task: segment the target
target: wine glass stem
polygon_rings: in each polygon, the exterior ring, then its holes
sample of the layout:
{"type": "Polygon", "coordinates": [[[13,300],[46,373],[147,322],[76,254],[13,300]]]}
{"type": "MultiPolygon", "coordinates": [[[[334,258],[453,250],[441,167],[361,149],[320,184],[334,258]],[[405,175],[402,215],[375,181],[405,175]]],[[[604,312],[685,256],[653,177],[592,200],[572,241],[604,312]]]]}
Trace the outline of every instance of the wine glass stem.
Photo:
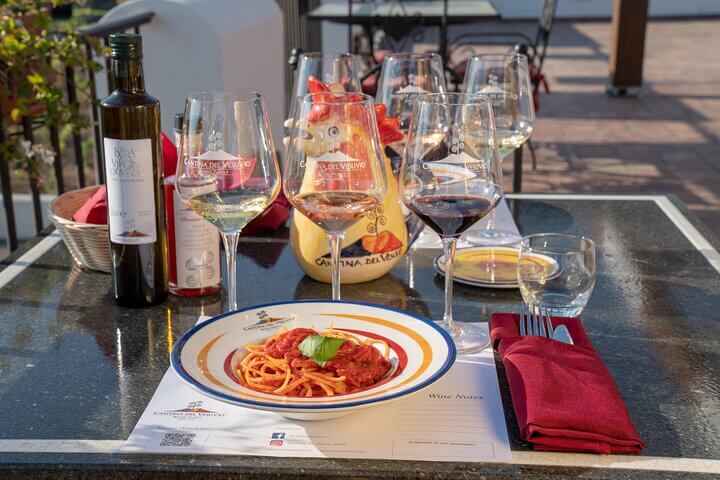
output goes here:
{"type": "Polygon", "coordinates": [[[236,271],[236,257],[239,232],[229,233],[221,232],[226,254],[227,278],[228,307],[228,311],[232,311],[237,309],[236,271]]]}
{"type": "MultiPolygon", "coordinates": [[[[496,209],[493,209],[490,214],[485,228],[484,237],[493,239],[497,236],[496,227],[496,209]]],[[[505,156],[501,158],[501,163],[506,157],[510,154],[506,154],[505,156]]]]}
{"type": "Polygon", "coordinates": [[[331,282],[332,280],[332,300],[336,301],[340,301],[340,256],[342,243],[345,233],[328,233],[328,237],[330,244],[331,253],[332,273],[331,282]]]}
{"type": "Polygon", "coordinates": [[[443,237],[442,240],[444,250],[445,264],[445,307],[443,318],[443,320],[451,331],[456,332],[458,328],[453,321],[452,308],[453,282],[453,269],[457,239],[456,237],[443,237]]]}
{"type": "Polygon", "coordinates": [[[488,221],[486,225],[485,232],[485,237],[487,237],[492,238],[496,236],[495,215],[495,209],[493,209],[488,218],[488,221]]]}

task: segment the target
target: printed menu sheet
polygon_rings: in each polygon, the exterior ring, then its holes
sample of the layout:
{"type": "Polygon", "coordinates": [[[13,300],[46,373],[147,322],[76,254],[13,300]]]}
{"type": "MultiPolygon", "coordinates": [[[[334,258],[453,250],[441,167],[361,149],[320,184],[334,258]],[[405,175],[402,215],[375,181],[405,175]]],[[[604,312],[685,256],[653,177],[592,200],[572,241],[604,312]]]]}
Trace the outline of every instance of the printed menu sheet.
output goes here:
{"type": "Polygon", "coordinates": [[[312,421],[291,420],[274,413],[259,411],[231,405],[205,396],[182,382],[171,369],[167,371],[145,411],[121,451],[127,452],[167,454],[256,455],[265,456],[394,459],[443,461],[499,462],[510,461],[510,450],[492,350],[487,349],[479,354],[460,356],[446,377],[427,389],[407,398],[330,420],[312,421]]]}

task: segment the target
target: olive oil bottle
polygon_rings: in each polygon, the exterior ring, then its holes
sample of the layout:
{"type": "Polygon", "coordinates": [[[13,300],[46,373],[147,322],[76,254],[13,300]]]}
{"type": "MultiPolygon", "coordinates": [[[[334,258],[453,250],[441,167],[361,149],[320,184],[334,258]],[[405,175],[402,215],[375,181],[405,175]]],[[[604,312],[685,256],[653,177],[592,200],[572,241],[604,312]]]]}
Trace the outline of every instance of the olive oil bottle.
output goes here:
{"type": "Polygon", "coordinates": [[[159,101],[145,91],[142,61],[142,43],[140,34],[115,34],[110,36],[111,72],[111,93],[100,104],[107,197],[113,292],[117,304],[133,307],[144,307],[160,302],[166,297],[168,289],[167,270],[167,239],[164,217],[164,203],[162,191],[162,167],[160,113],[159,101]]]}

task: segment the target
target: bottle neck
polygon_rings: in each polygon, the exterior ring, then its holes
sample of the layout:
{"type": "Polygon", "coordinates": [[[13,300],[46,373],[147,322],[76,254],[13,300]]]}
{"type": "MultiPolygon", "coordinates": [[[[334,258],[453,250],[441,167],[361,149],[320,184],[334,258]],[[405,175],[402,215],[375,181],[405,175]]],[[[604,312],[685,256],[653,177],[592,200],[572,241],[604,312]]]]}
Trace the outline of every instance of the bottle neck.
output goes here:
{"type": "Polygon", "coordinates": [[[111,58],[111,73],[113,85],[113,89],[135,93],[144,93],[145,89],[142,59],[127,59],[111,58]]]}

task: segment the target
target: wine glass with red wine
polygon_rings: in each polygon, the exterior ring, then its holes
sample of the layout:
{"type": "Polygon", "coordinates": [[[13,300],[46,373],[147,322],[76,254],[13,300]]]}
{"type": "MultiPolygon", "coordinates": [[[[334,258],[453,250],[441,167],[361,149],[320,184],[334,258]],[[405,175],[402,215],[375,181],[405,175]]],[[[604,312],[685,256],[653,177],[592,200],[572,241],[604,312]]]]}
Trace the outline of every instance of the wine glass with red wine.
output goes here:
{"type": "Polygon", "coordinates": [[[407,145],[400,174],[400,188],[403,201],[423,222],[441,237],[445,255],[445,311],[441,324],[452,336],[460,353],[467,353],[483,349],[489,345],[488,336],[477,324],[454,322],[452,313],[453,262],[457,241],[468,228],[493,211],[503,194],[501,162],[495,132],[491,100],[476,94],[439,93],[421,96],[416,102],[409,130],[407,145]]]}
{"type": "Polygon", "coordinates": [[[342,241],[348,229],[367,213],[380,206],[387,188],[387,177],[383,166],[381,145],[378,132],[373,99],[365,94],[355,93],[335,93],[329,91],[298,96],[293,117],[293,125],[286,154],[283,184],[285,194],[295,209],[327,233],[332,266],[332,300],[340,300],[340,253],[342,241]]]}

